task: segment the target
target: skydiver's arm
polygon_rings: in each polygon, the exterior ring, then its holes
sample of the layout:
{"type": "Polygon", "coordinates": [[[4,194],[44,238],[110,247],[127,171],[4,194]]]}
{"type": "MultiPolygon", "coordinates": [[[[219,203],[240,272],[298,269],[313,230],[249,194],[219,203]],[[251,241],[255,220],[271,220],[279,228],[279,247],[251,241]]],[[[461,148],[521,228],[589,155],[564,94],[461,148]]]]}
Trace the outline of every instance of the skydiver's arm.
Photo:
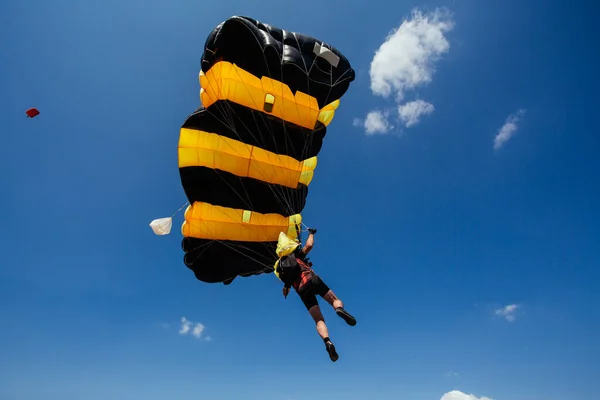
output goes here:
{"type": "Polygon", "coordinates": [[[312,232],[310,232],[305,245],[303,249],[302,249],[305,254],[308,254],[312,249],[314,245],[314,233],[312,232]]]}

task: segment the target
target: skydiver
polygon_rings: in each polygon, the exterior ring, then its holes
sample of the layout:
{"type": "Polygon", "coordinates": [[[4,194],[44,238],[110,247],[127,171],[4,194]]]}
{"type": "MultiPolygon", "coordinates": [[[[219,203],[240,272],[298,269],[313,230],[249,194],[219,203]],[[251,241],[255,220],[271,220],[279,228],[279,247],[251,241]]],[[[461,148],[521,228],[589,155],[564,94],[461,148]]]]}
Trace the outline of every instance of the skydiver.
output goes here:
{"type": "Polygon", "coordinates": [[[329,337],[329,333],[322,314],[316,295],[318,295],[325,299],[334,309],[337,315],[343,319],[348,325],[353,326],[357,323],[356,319],[345,310],[342,302],[312,268],[312,262],[309,261],[307,255],[312,249],[314,245],[314,234],[318,231],[311,228],[305,245],[302,249],[299,244],[291,255],[293,256],[299,265],[299,276],[291,282],[281,276],[281,269],[277,268],[279,272],[278,276],[284,283],[283,294],[286,299],[292,286],[297,293],[315,322],[317,332],[324,342],[330,358],[334,363],[339,357],[334,346],[329,337]]]}

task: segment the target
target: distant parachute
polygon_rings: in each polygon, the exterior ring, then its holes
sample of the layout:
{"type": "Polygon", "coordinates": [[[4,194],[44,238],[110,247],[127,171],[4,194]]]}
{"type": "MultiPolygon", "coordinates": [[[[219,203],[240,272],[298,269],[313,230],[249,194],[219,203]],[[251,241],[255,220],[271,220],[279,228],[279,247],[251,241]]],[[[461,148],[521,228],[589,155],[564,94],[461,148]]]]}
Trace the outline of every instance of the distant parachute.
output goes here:
{"type": "MultiPolygon", "coordinates": [[[[272,272],[277,259],[276,248],[281,231],[293,240],[298,239],[302,228],[302,212],[325,134],[342,97],[356,76],[346,57],[335,48],[315,38],[262,23],[251,18],[235,16],[218,25],[208,36],[201,62],[200,83],[200,97],[203,105],[188,117],[181,128],[178,149],[179,169],[182,185],[189,202],[182,227],[184,262],[200,281],[230,283],[236,277],[272,272]]],[[[168,222],[154,222],[157,234],[169,229],[158,230],[158,225],[168,222]]]]}
{"type": "Polygon", "coordinates": [[[26,109],[26,114],[28,118],[33,118],[40,114],[39,110],[36,108],[31,108],[27,110],[26,109]]]}

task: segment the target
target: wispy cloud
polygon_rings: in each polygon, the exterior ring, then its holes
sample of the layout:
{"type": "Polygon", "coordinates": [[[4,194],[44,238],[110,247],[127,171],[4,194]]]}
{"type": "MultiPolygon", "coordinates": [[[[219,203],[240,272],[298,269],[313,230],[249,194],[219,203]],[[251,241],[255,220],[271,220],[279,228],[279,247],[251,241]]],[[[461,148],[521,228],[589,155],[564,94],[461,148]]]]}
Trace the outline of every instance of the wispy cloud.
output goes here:
{"type": "Polygon", "coordinates": [[[179,332],[179,334],[184,335],[188,334],[189,330],[190,331],[192,325],[193,324],[184,317],[182,317],[181,320],[181,326],[179,332]]]}
{"type": "Polygon", "coordinates": [[[417,124],[420,122],[421,117],[433,113],[434,109],[433,104],[427,102],[422,100],[414,100],[416,101],[411,101],[399,106],[398,111],[399,116],[401,121],[404,123],[407,128],[417,124]]]}
{"type": "Polygon", "coordinates": [[[192,335],[196,337],[196,338],[200,338],[201,337],[203,332],[205,329],[204,325],[200,324],[202,323],[197,323],[194,327],[192,331],[192,335]]]}
{"type": "Polygon", "coordinates": [[[492,398],[486,397],[478,397],[472,394],[467,394],[457,390],[453,390],[451,391],[446,393],[442,396],[440,400],[493,400],[492,398]]]}
{"type": "Polygon", "coordinates": [[[494,150],[498,150],[504,146],[516,133],[518,129],[518,124],[526,113],[526,109],[520,109],[515,113],[508,116],[506,120],[504,125],[500,128],[497,134],[494,139],[494,150]]]}
{"type": "MultiPolygon", "coordinates": [[[[181,323],[179,331],[179,335],[186,335],[190,334],[198,339],[202,338],[202,335],[205,330],[205,326],[201,323],[195,323],[189,320],[185,316],[181,318],[181,323]]],[[[208,336],[204,338],[207,341],[213,340],[208,336]]]]}
{"type": "Polygon", "coordinates": [[[446,373],[445,372],[445,376],[451,378],[456,377],[460,377],[460,374],[456,372],[450,371],[446,373]]]}
{"type": "Polygon", "coordinates": [[[502,308],[495,310],[495,314],[498,316],[505,318],[507,321],[512,322],[516,319],[516,315],[515,315],[517,310],[520,306],[516,304],[509,304],[511,305],[507,305],[502,308]]]}
{"type": "MultiPolygon", "coordinates": [[[[400,26],[392,31],[376,52],[372,61],[370,69],[371,89],[373,94],[387,99],[393,97],[392,101],[396,104],[393,109],[399,123],[408,128],[418,124],[421,118],[432,113],[435,109],[432,104],[422,100],[404,102],[407,93],[431,82],[435,71],[435,65],[442,55],[449,51],[450,46],[445,34],[453,29],[454,23],[446,10],[438,9],[430,13],[423,13],[416,9],[412,12],[411,18],[403,21],[400,26]]],[[[363,123],[354,124],[364,127],[367,134],[380,133],[386,133],[393,129],[393,124],[388,121],[393,114],[388,110],[372,110],[367,115],[363,123]]]]}
{"type": "Polygon", "coordinates": [[[364,121],[357,119],[354,120],[354,126],[363,126],[365,130],[367,135],[383,134],[388,132],[395,127],[388,122],[389,112],[387,111],[370,111],[367,115],[364,121]]]}

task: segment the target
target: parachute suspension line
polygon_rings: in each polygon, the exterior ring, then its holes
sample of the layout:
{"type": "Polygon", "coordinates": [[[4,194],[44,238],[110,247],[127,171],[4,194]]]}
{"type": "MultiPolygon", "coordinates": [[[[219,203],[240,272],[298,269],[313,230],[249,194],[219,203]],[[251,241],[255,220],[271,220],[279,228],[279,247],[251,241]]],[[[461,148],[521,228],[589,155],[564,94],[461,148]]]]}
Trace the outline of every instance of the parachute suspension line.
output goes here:
{"type": "Polygon", "coordinates": [[[216,239],[205,243],[204,243],[194,247],[194,251],[199,249],[204,248],[202,252],[198,253],[195,252],[196,258],[195,256],[194,262],[200,258],[214,243],[218,243],[235,251],[240,254],[261,265],[264,267],[271,268],[269,261],[271,260],[261,261],[256,258],[249,255],[249,254],[253,254],[257,257],[264,257],[264,256],[252,249],[242,244],[238,243],[233,243],[222,240],[216,239]],[[241,252],[239,249],[246,250],[241,252]]]}
{"type": "MultiPolygon", "coordinates": [[[[290,203],[290,199],[285,194],[282,188],[274,187],[269,185],[270,190],[274,194],[277,201],[282,207],[288,210],[288,214],[292,214],[293,207],[290,203]]],[[[219,103],[219,110],[224,117],[228,120],[229,124],[232,128],[232,131],[236,133],[239,139],[241,139],[240,135],[234,128],[235,124],[231,123],[234,117],[229,115],[228,111],[232,111],[232,105],[226,103],[221,106],[219,103]]],[[[240,122],[251,136],[258,142],[264,144],[265,142],[264,138],[259,130],[262,140],[259,140],[252,132],[243,120],[239,120],[240,122]]],[[[258,113],[261,118],[264,125],[267,126],[267,119],[260,113],[258,113]]],[[[264,171],[258,169],[258,171],[264,178],[264,171]]],[[[282,155],[276,154],[279,160],[282,161],[282,155]]],[[[259,106],[253,101],[254,105],[257,107],[259,106]]],[[[214,115],[217,119],[218,116],[214,115]]],[[[272,129],[269,130],[273,133],[272,129]]],[[[247,87],[246,89],[249,93],[247,87]]]]}
{"type": "MultiPolygon", "coordinates": [[[[213,170],[219,177],[240,199],[245,204],[247,209],[253,209],[248,191],[246,189],[243,185],[242,179],[238,177],[244,188],[244,196],[237,191],[232,188],[230,183],[222,176],[218,169],[213,170]]],[[[221,119],[218,115],[207,109],[205,109],[209,114],[214,116],[220,122],[224,125],[230,127],[231,131],[235,131],[233,123],[231,125],[232,117],[227,118],[226,113],[227,110],[224,108],[220,108],[221,114],[226,117],[225,120],[221,119]]],[[[219,208],[216,210],[220,211],[221,215],[226,216],[232,222],[236,223],[239,222],[230,216],[223,210],[219,208]]],[[[242,229],[250,230],[250,227],[242,224],[242,229]]],[[[218,240],[214,240],[208,243],[221,242],[223,245],[223,242],[218,240]]],[[[238,151],[230,146],[231,149],[239,155],[238,151]]],[[[216,103],[215,106],[219,106],[216,103]]]]}
{"type": "MultiPolygon", "coordinates": [[[[284,193],[282,189],[278,188],[268,185],[269,188],[274,195],[276,200],[282,208],[288,209],[288,214],[292,214],[292,209],[287,198],[284,193]]],[[[232,109],[231,105],[226,103],[223,107],[223,110],[220,109],[222,115],[226,115],[226,110],[232,109]]],[[[257,138],[252,134],[252,132],[244,122],[240,120],[241,124],[247,129],[247,132],[251,134],[254,139],[258,142],[257,138]]],[[[236,133],[239,139],[242,139],[238,132],[234,129],[231,130],[236,133]]],[[[264,177],[264,172],[260,170],[257,171],[264,177]]],[[[241,184],[243,187],[243,182],[242,178],[238,177],[241,184]]],[[[244,187],[245,193],[249,200],[250,197],[244,187]]],[[[230,122],[234,117],[229,117],[230,122]]],[[[219,118],[216,114],[215,117],[219,118]]],[[[211,115],[214,115],[212,112],[211,115]]]]}
{"type": "Polygon", "coordinates": [[[182,209],[190,204],[189,201],[186,201],[180,208],[171,215],[171,218],[175,217],[182,209]]]}
{"type": "Polygon", "coordinates": [[[302,244],[301,229],[299,225],[301,224],[296,223],[295,226],[296,231],[299,244],[302,244]]]}
{"type": "MultiPolygon", "coordinates": [[[[282,190],[277,191],[278,187],[274,187],[269,185],[269,187],[280,204],[289,210],[288,214],[292,214],[292,210],[297,209],[301,200],[301,194],[297,193],[289,199],[282,190]]],[[[220,104],[215,104],[219,110],[225,121],[221,119],[211,111],[206,110],[220,120],[225,125],[229,126],[232,131],[236,133],[240,140],[242,136],[234,129],[236,125],[232,122],[235,117],[232,106],[226,102],[220,104]]],[[[244,192],[247,202],[240,193],[236,193],[244,203],[250,206],[248,208],[252,209],[250,197],[243,184],[243,180],[238,176],[242,187],[244,187],[244,192]]],[[[261,139],[259,142],[243,120],[239,120],[252,137],[259,143],[264,143],[264,138],[261,130],[258,130],[261,139]]],[[[304,143],[301,154],[305,154],[307,148],[311,147],[315,137],[311,134],[304,143]]],[[[273,129],[269,127],[271,121],[263,116],[261,112],[253,115],[257,115],[261,118],[264,125],[272,133],[274,133],[273,129]]],[[[295,224],[297,235],[301,243],[301,230],[298,224],[295,224]]],[[[237,246],[246,250],[251,250],[242,245],[237,244],[237,246]]],[[[274,154],[281,160],[281,156],[278,151],[274,154]]],[[[315,64],[317,60],[313,60],[310,70],[315,64]]],[[[258,109],[259,105],[253,100],[254,105],[258,109]]],[[[330,81],[329,94],[333,86],[330,81]]],[[[283,124],[284,131],[287,131],[287,126],[283,124]]],[[[283,92],[284,83],[280,82],[282,89],[283,92]]],[[[263,171],[258,170],[259,173],[265,176],[263,171]]],[[[283,68],[281,68],[281,76],[283,76],[283,68]]],[[[292,144],[293,151],[297,151],[292,144]]],[[[224,180],[224,178],[219,174],[217,175],[224,180]]],[[[233,151],[237,151],[230,145],[233,151]]],[[[300,225],[307,227],[304,223],[300,225]]],[[[229,243],[227,246],[233,248],[229,243]]],[[[243,86],[248,91],[247,86],[243,86]]],[[[286,149],[288,144],[286,140],[286,149]]],[[[213,81],[209,81],[211,85],[213,81]]],[[[296,104],[297,110],[299,106],[296,104]]],[[[311,133],[314,133],[314,128],[311,133]]]]}
{"type": "MultiPolygon", "coordinates": [[[[272,270],[272,266],[270,260],[264,259],[263,255],[248,247],[240,243],[233,243],[220,240],[212,240],[208,245],[218,242],[224,246],[231,249],[268,269],[272,270]],[[256,257],[263,257],[263,261],[258,260],[256,257]]],[[[206,109],[207,111],[225,125],[229,126],[233,132],[237,132],[234,128],[235,126],[232,122],[234,117],[233,108],[227,103],[223,104],[215,104],[224,120],[213,112],[206,109]]],[[[282,203],[281,200],[285,201],[288,200],[282,193],[277,193],[273,187],[269,186],[280,204],[290,210],[289,215],[292,209],[288,202],[282,203]]],[[[238,192],[234,191],[247,206],[249,202],[251,203],[249,194],[243,185],[243,180],[238,176],[244,190],[246,199],[238,192]]],[[[242,124],[257,142],[258,141],[246,124],[241,119],[240,121],[242,124]]],[[[195,258],[196,260],[210,247],[205,244],[195,247],[195,249],[205,246],[207,247],[195,258]]],[[[219,177],[231,188],[231,185],[222,177],[220,173],[216,170],[219,177]]],[[[229,219],[233,222],[238,222],[230,216],[229,219]]],[[[268,248],[268,243],[263,243],[264,248],[268,248]]],[[[249,230],[249,226],[242,225],[242,227],[249,230]]],[[[231,149],[238,154],[240,153],[230,146],[231,149]]],[[[238,138],[241,139],[241,135],[237,134],[238,138]]],[[[225,215],[224,211],[220,210],[223,215],[225,215]]],[[[250,205],[249,209],[254,208],[250,205]]]]}
{"type": "MultiPolygon", "coordinates": [[[[270,264],[265,262],[259,262],[256,258],[251,256],[253,254],[264,257],[260,254],[246,246],[242,244],[238,243],[228,243],[221,240],[215,240],[223,245],[232,249],[253,261],[270,268],[270,264]]],[[[219,107],[219,111],[220,111],[222,115],[227,117],[227,111],[233,108],[229,105],[223,107],[219,107]]],[[[247,198],[250,202],[250,197],[247,191],[243,185],[243,180],[238,177],[244,188],[244,191],[247,198]]],[[[275,198],[281,203],[282,197],[285,201],[285,196],[276,196],[275,198]]],[[[247,205],[247,203],[237,191],[233,191],[244,201],[247,205]]],[[[242,225],[243,229],[250,230],[251,228],[245,225],[242,225]]],[[[268,248],[268,243],[262,243],[263,247],[268,248]]],[[[226,180],[219,174],[218,175],[222,180],[226,180]]],[[[233,222],[237,222],[233,218],[229,217],[233,222]]],[[[246,125],[246,129],[248,129],[249,133],[253,133],[247,127],[246,125]]],[[[228,120],[231,121],[233,117],[229,117],[228,120]]],[[[225,215],[224,211],[220,210],[223,215],[225,215]]],[[[275,193],[271,186],[272,191],[277,195],[279,193],[275,193]]],[[[249,207],[250,210],[254,207],[249,207]]],[[[215,115],[216,119],[219,117],[215,115]]],[[[234,128],[231,130],[235,132],[234,128]]],[[[241,139],[240,135],[237,136],[241,139]]],[[[230,187],[230,185],[226,182],[230,187]]]]}
{"type": "MultiPolygon", "coordinates": [[[[273,267],[270,262],[268,263],[259,260],[250,256],[246,253],[240,251],[234,246],[230,243],[225,242],[220,240],[215,240],[223,245],[248,258],[258,264],[262,266],[267,270],[272,271],[273,267]]],[[[245,246],[241,245],[236,246],[238,247],[245,248],[245,246]]],[[[231,276],[233,277],[229,277],[229,278],[233,278],[236,276],[231,276]]],[[[255,253],[256,254],[260,255],[261,254],[255,253]]],[[[247,249],[245,250],[249,250],[251,249],[247,249]]]]}
{"type": "MultiPolygon", "coordinates": [[[[214,240],[218,242],[219,242],[225,246],[230,248],[241,254],[246,256],[246,254],[239,251],[239,250],[236,249],[239,248],[246,250],[250,253],[253,253],[257,255],[263,257],[260,254],[244,245],[240,244],[234,245],[233,243],[229,243],[225,241],[219,240],[214,240]]],[[[253,261],[254,261],[266,267],[271,267],[271,264],[268,264],[264,262],[262,262],[254,258],[248,257],[249,258],[253,261]]]]}
{"type": "MultiPolygon", "coordinates": [[[[239,139],[241,139],[241,137],[235,128],[235,124],[233,122],[233,110],[230,104],[226,103],[223,105],[215,104],[221,113],[221,117],[222,115],[228,123],[224,123],[215,113],[208,112],[224,124],[229,126],[232,131],[236,133],[239,139]],[[230,111],[231,113],[227,112],[230,111]]],[[[278,196],[276,197],[280,205],[284,206],[291,210],[291,209],[288,203],[282,203],[281,199],[287,200],[283,194],[274,192],[274,188],[270,186],[273,193],[278,196]]],[[[255,141],[260,142],[244,122],[243,120],[239,120],[249,133],[255,141]]],[[[261,134],[262,143],[264,143],[264,139],[262,136],[262,132],[259,131],[260,136],[261,134]]],[[[266,127],[266,122],[262,114],[263,122],[266,127]]],[[[209,81],[214,90],[215,89],[212,85],[212,81],[209,81]]],[[[244,86],[248,92],[250,94],[249,90],[244,86]]],[[[243,184],[241,178],[239,178],[241,183],[243,184]]],[[[257,106],[256,102],[254,106],[257,106]]],[[[260,172],[264,175],[261,170],[260,172]]],[[[239,77],[239,71],[238,74],[239,77]]]]}
{"type": "MultiPolygon", "coordinates": [[[[286,203],[282,204],[288,209],[288,214],[293,214],[292,210],[297,209],[300,201],[299,197],[300,193],[290,199],[288,199],[282,188],[281,193],[275,193],[274,188],[271,187],[273,194],[279,194],[280,198],[286,203]]],[[[263,122],[264,126],[268,127],[268,123],[272,122],[264,116],[261,112],[257,113],[263,122]]],[[[269,64],[263,51],[262,55],[264,63],[267,68],[268,74],[270,76],[269,64]]],[[[255,102],[253,96],[250,96],[255,107],[258,111],[260,109],[260,105],[255,102]]],[[[279,150],[276,146],[276,154],[280,161],[282,161],[279,150]]],[[[281,76],[283,77],[283,66],[284,65],[280,64],[280,68],[281,76]]],[[[237,68],[235,70],[239,77],[242,81],[242,77],[237,68]]],[[[280,82],[282,93],[284,85],[283,79],[280,82]]],[[[264,139],[261,131],[259,129],[259,133],[261,136],[262,141],[264,144],[264,139]]],[[[274,133],[273,128],[269,129],[270,133],[274,133]]],[[[245,85],[244,87],[250,95],[250,92],[245,85]]],[[[306,142],[303,151],[304,154],[306,147],[306,142]]],[[[292,147],[294,151],[296,150],[292,143],[292,147]]],[[[284,130],[286,129],[283,123],[284,130]]],[[[287,146],[287,140],[286,142],[286,148],[287,146]]]]}
{"type": "MultiPolygon", "coordinates": [[[[295,209],[299,206],[300,198],[301,194],[297,194],[291,198],[287,198],[283,192],[279,193],[275,192],[276,189],[270,186],[269,186],[273,193],[278,196],[276,198],[278,202],[282,203],[282,199],[285,204],[280,204],[287,208],[290,212],[288,213],[291,214],[291,210],[295,209]]],[[[305,152],[307,147],[311,146],[314,139],[314,135],[310,135],[312,136],[306,140],[303,147],[302,152],[303,153],[305,152]]],[[[231,121],[234,117],[231,115],[227,115],[228,118],[226,118],[228,121],[230,126],[233,128],[231,121]]],[[[268,127],[264,117],[261,113],[257,113],[263,121],[263,124],[268,127]]],[[[254,138],[256,141],[256,138],[248,128],[243,121],[241,121],[248,131],[254,138]]],[[[258,131],[264,144],[264,139],[261,130],[258,131]]],[[[226,115],[228,110],[222,109],[221,112],[224,115],[226,115]]],[[[256,108],[259,108],[253,98],[252,100],[256,108]]],[[[316,62],[316,58],[312,63],[311,70],[316,62]]],[[[283,69],[281,66],[281,74],[283,77],[283,69]]],[[[238,69],[235,69],[239,76],[241,80],[238,69]]],[[[243,182],[240,177],[241,186],[243,186],[243,182]]],[[[276,153],[278,158],[281,160],[280,155],[276,153]]],[[[228,104],[224,103],[230,108],[232,107],[228,104]]],[[[283,82],[280,83],[283,89],[283,82]]],[[[270,130],[273,134],[273,129],[269,129],[270,130]]],[[[211,85],[212,85],[212,81],[209,81],[211,85]]],[[[284,125],[284,131],[286,128],[284,123],[284,125]]],[[[262,173],[262,171],[258,171],[256,172],[262,173]]],[[[231,130],[235,132],[234,128],[231,130]]],[[[240,137],[239,133],[237,137],[240,137]]],[[[213,87],[215,89],[219,89],[214,87],[213,87]]],[[[267,64],[266,62],[265,60],[265,64],[267,64]]],[[[254,116],[257,114],[253,114],[254,116]]],[[[330,90],[331,92],[331,85],[330,90]]],[[[264,59],[264,53],[263,56],[264,59]]],[[[309,80],[309,78],[306,79],[309,80]]]]}
{"type": "MultiPolygon", "coordinates": [[[[315,129],[317,122],[316,122],[312,129],[311,128],[310,137],[305,140],[302,150],[300,154],[307,154],[307,149],[311,148],[314,140],[314,135],[315,129]]],[[[296,192],[295,196],[291,200],[295,209],[299,208],[300,203],[303,201],[301,193],[296,192]]],[[[280,83],[282,92],[283,92],[284,83],[284,74],[283,63],[279,64],[280,70],[280,75],[282,78],[280,83]]],[[[302,47],[299,42],[296,33],[292,33],[293,36],[299,49],[303,48],[302,47]]],[[[309,73],[306,76],[306,87],[310,89],[310,80],[309,73]]],[[[305,60],[305,59],[301,57],[304,68],[308,71],[305,60]]],[[[297,103],[295,103],[296,109],[297,114],[301,114],[297,103]]],[[[298,237],[301,242],[300,232],[298,232],[298,237]]],[[[263,54],[264,61],[267,62],[265,55],[263,54]]],[[[311,96],[310,90],[306,93],[311,96]]],[[[284,126],[284,131],[288,128],[284,126]]],[[[293,151],[296,151],[295,147],[293,151]]],[[[292,145],[293,148],[293,142],[292,145]]]]}
{"type": "Polygon", "coordinates": [[[272,266],[269,260],[265,260],[263,255],[262,255],[242,244],[238,244],[225,241],[217,239],[201,245],[194,247],[194,251],[203,247],[204,247],[203,251],[198,254],[195,258],[194,261],[198,260],[208,249],[212,245],[217,242],[224,246],[229,248],[238,253],[264,267],[264,268],[272,270],[272,266]],[[260,257],[264,259],[262,261],[255,257],[260,257]],[[248,254],[254,254],[254,257],[248,254]]]}
{"type": "Polygon", "coordinates": [[[195,263],[208,249],[214,242],[215,241],[213,241],[205,243],[201,244],[200,244],[194,247],[193,249],[196,256],[193,261],[195,263]],[[204,248],[202,252],[198,253],[197,250],[203,248],[204,248]]]}
{"type": "MultiPolygon", "coordinates": [[[[238,177],[242,187],[243,187],[244,191],[245,198],[241,194],[234,190],[226,179],[221,175],[217,169],[214,170],[217,174],[232,190],[245,204],[248,209],[253,209],[251,198],[247,190],[243,184],[243,180],[238,177]]],[[[235,126],[232,121],[233,121],[233,117],[226,115],[227,108],[223,107],[219,107],[222,115],[225,116],[225,120],[221,119],[218,115],[207,109],[206,110],[210,115],[214,116],[217,120],[230,128],[231,130],[235,132],[235,126]]],[[[240,155],[238,151],[231,146],[230,142],[226,142],[233,151],[239,155],[240,155]]],[[[215,106],[220,106],[219,104],[215,104],[215,106]]],[[[239,133],[237,138],[240,138],[239,133]]]]}
{"type": "MultiPolygon", "coordinates": [[[[231,105],[225,105],[223,106],[215,104],[219,109],[221,113],[221,116],[225,116],[228,123],[224,122],[220,117],[213,112],[207,110],[208,112],[225,125],[230,125],[232,131],[237,133],[238,138],[241,139],[241,137],[233,127],[232,121],[234,117],[227,116],[227,106],[231,109],[231,105]]],[[[246,199],[239,193],[237,191],[233,190],[240,199],[252,209],[252,205],[249,194],[244,185],[242,177],[238,177],[239,182],[244,189],[244,192],[246,199]]],[[[276,197],[277,201],[279,202],[281,206],[287,206],[280,201],[284,196],[280,195],[276,197]]],[[[226,182],[225,178],[224,178],[219,174],[217,175],[231,188],[230,184],[226,182]]],[[[233,151],[239,155],[239,152],[228,144],[233,151]]],[[[248,133],[252,134],[252,131],[244,125],[248,129],[248,133]]],[[[273,188],[269,186],[273,192],[277,195],[279,193],[275,193],[273,188]]],[[[257,139],[252,135],[255,140],[257,139]]]]}

